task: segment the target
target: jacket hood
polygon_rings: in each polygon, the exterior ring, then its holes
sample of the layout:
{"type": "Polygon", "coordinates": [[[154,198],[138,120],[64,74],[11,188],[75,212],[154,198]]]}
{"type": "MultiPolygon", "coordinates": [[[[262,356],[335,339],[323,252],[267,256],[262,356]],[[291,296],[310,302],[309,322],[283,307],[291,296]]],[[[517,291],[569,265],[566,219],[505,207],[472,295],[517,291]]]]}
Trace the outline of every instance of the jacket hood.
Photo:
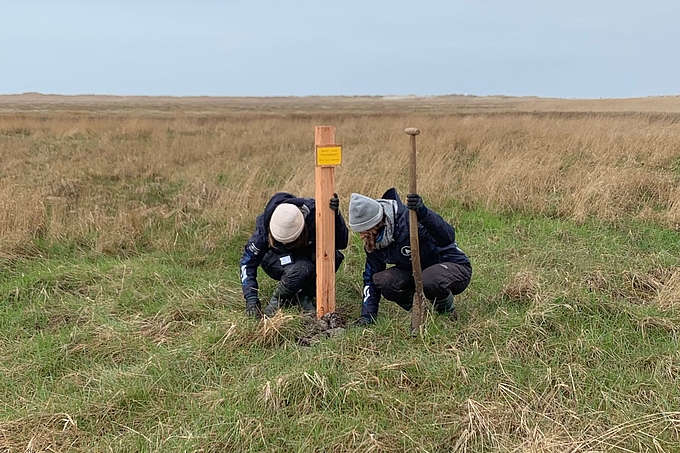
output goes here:
{"type": "Polygon", "coordinates": [[[396,200],[399,207],[405,206],[401,200],[395,188],[390,188],[383,194],[381,198],[383,199],[396,200]]]}

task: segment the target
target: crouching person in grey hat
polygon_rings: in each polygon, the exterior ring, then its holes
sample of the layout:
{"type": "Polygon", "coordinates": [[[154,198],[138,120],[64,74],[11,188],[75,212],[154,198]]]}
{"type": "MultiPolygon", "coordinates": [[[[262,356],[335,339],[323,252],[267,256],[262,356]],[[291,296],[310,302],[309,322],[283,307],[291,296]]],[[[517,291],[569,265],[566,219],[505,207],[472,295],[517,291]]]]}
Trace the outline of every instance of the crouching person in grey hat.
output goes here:
{"type": "MultiPolygon", "coordinates": [[[[242,287],[246,303],[246,312],[249,316],[260,319],[263,313],[270,317],[281,307],[299,304],[305,312],[312,313],[316,312],[316,251],[315,200],[311,198],[299,198],[289,193],[279,192],[272,197],[267,204],[263,213],[257,217],[255,231],[245,245],[240,263],[242,287]],[[267,305],[262,310],[258,292],[257,270],[259,266],[273,279],[279,282],[267,305]]],[[[330,207],[335,213],[335,254],[336,272],[344,257],[340,250],[347,248],[348,241],[348,230],[344,220],[339,211],[339,201],[336,194],[330,201],[330,207]]]]}
{"type": "Polygon", "coordinates": [[[351,195],[349,206],[349,224],[351,229],[359,234],[364,244],[366,255],[365,269],[363,275],[364,287],[361,315],[353,325],[372,325],[378,314],[381,295],[408,311],[412,308],[415,285],[412,271],[408,209],[415,210],[418,221],[418,232],[424,296],[433,303],[436,311],[457,320],[453,297],[466,289],[471,279],[472,267],[468,258],[455,242],[455,229],[438,214],[425,206],[419,194],[408,194],[406,207],[401,201],[395,189],[391,188],[378,200],[355,193],[351,195]]]}

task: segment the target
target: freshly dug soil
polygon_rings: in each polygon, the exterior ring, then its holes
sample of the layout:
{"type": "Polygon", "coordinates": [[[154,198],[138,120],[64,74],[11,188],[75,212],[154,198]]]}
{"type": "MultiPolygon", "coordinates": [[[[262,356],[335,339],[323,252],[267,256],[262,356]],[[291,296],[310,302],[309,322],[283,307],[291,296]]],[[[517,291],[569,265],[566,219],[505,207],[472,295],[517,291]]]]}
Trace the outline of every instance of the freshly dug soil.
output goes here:
{"type": "Polygon", "coordinates": [[[328,313],[318,319],[314,314],[305,318],[305,334],[301,337],[297,339],[298,344],[305,346],[309,346],[323,338],[338,336],[343,334],[345,330],[346,321],[342,315],[338,313],[328,313]]]}

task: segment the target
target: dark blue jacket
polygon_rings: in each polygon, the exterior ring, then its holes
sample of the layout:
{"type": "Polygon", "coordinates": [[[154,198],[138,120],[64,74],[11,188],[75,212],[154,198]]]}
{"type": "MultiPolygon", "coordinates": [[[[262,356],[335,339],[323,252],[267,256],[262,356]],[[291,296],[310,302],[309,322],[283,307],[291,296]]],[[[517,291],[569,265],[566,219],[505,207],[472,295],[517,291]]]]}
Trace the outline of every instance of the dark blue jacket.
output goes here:
{"type": "MultiPolygon", "coordinates": [[[[389,264],[405,270],[412,271],[410,248],[409,210],[401,201],[395,189],[391,188],[380,198],[396,200],[398,205],[395,219],[394,234],[394,240],[389,246],[383,249],[378,249],[366,254],[365,270],[363,274],[364,286],[363,299],[361,317],[375,318],[378,312],[381,295],[378,289],[374,286],[373,279],[374,274],[385,270],[389,264]]],[[[422,270],[438,263],[448,262],[471,266],[467,256],[457,246],[455,239],[455,229],[437,213],[425,207],[422,211],[418,212],[418,222],[419,250],[422,270]]]]}
{"type": "MultiPolygon", "coordinates": [[[[266,253],[271,250],[279,256],[283,256],[289,254],[295,256],[304,256],[312,261],[316,261],[316,251],[315,200],[311,198],[298,198],[289,193],[279,192],[272,197],[267,204],[263,213],[257,217],[255,231],[247,242],[240,263],[241,277],[243,293],[245,298],[258,295],[257,269],[266,253]],[[303,213],[305,220],[305,229],[307,240],[307,245],[301,249],[290,250],[283,244],[277,244],[275,248],[270,247],[269,236],[269,226],[272,215],[276,207],[283,202],[297,205],[303,213]]],[[[342,216],[338,213],[335,217],[335,250],[341,250],[346,248],[348,244],[348,229],[342,216]]]]}

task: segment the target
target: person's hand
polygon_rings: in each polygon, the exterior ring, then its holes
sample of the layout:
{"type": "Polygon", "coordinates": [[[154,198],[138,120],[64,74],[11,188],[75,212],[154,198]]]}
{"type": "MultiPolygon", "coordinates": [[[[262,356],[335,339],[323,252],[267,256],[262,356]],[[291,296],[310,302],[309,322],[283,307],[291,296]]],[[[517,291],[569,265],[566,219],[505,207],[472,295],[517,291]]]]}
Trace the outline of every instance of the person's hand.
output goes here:
{"type": "Polygon", "coordinates": [[[334,212],[338,213],[339,209],[339,199],[337,193],[334,193],[334,195],[330,200],[329,206],[334,212]]]}
{"type": "Polygon", "coordinates": [[[408,209],[416,211],[417,214],[420,214],[425,207],[423,202],[421,196],[416,193],[409,193],[407,196],[407,205],[408,209]]]}
{"type": "Polygon", "coordinates": [[[249,296],[246,300],[246,315],[252,318],[257,319],[262,319],[261,303],[257,296],[249,296]]]}
{"type": "Polygon", "coordinates": [[[365,327],[373,324],[375,322],[372,318],[364,316],[362,316],[357,319],[351,323],[351,327],[365,327]]]}

